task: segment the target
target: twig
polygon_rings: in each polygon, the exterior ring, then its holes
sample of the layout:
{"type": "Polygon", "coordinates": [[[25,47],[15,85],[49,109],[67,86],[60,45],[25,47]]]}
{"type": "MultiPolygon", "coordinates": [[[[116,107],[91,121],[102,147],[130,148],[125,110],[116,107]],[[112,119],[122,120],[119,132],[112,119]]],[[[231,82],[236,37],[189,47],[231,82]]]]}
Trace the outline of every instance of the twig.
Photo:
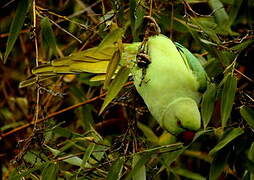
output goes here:
{"type": "MultiPolygon", "coordinates": [[[[39,57],[38,46],[38,42],[36,28],[37,27],[36,20],[36,0],[33,0],[33,26],[34,30],[35,44],[35,55],[36,57],[35,58],[37,68],[39,65],[39,57]]],[[[39,114],[39,110],[40,106],[39,108],[40,95],[40,91],[38,88],[37,90],[36,103],[35,118],[33,122],[34,122],[34,130],[36,129],[36,125],[38,120],[39,114]]]]}
{"type": "MultiPolygon", "coordinates": [[[[21,29],[20,34],[22,34],[28,33],[32,30],[30,28],[22,30],[21,29]]],[[[0,38],[4,38],[10,36],[10,33],[2,33],[4,34],[0,34],[0,38]]]]}
{"type": "Polygon", "coordinates": [[[244,77],[251,82],[254,83],[254,81],[250,78],[244,74],[240,71],[236,69],[234,69],[235,71],[244,77]]]}
{"type": "Polygon", "coordinates": [[[82,41],[75,36],[71,33],[66,30],[59,25],[49,18],[48,18],[50,22],[60,29],[64,32],[71,36],[72,37],[76,40],[81,44],[82,44],[82,41]]]}
{"type": "MultiPolygon", "coordinates": [[[[105,93],[104,93],[100,95],[88,100],[82,102],[68,107],[56,112],[50,114],[46,117],[41,119],[38,119],[37,123],[40,123],[48,119],[56,116],[62,113],[79,107],[92,102],[97,100],[105,96],[107,94],[105,93]]],[[[8,132],[1,135],[0,136],[0,140],[10,135],[18,132],[31,126],[35,125],[35,123],[33,120],[32,122],[19,127],[8,132]]]]}
{"type": "Polygon", "coordinates": [[[171,19],[170,32],[170,38],[172,41],[173,35],[173,31],[174,17],[174,4],[173,0],[172,0],[171,13],[171,19]]]}
{"type": "Polygon", "coordinates": [[[149,14],[149,16],[152,16],[152,12],[153,4],[153,0],[150,0],[149,14]]]}
{"type": "MultiPolygon", "coordinates": [[[[47,117],[39,119],[37,122],[38,123],[40,123],[48,119],[56,116],[64,112],[80,107],[86,104],[90,103],[99,99],[105,96],[106,94],[107,93],[104,93],[100,94],[100,95],[88,100],[82,102],[68,107],[56,112],[49,114],[47,117]]],[[[26,124],[10,131],[1,135],[0,136],[0,140],[10,135],[20,131],[34,125],[34,122],[33,122],[26,124]]],[[[130,85],[134,83],[131,81],[126,83],[125,83],[124,87],[130,85]]]]}

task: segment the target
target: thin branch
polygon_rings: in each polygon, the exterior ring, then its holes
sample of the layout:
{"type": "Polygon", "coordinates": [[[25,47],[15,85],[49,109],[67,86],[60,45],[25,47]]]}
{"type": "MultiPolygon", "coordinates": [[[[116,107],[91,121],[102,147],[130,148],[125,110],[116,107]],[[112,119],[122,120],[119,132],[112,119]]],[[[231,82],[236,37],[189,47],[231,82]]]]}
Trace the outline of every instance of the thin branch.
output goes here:
{"type": "MultiPolygon", "coordinates": [[[[36,30],[37,26],[36,19],[37,21],[36,16],[36,0],[33,0],[33,25],[35,41],[35,58],[37,68],[39,65],[39,60],[38,43],[38,39],[36,30]]],[[[35,117],[33,123],[34,121],[34,130],[36,129],[36,125],[38,120],[39,114],[40,105],[39,107],[40,97],[40,91],[38,88],[37,91],[36,102],[35,117]]]]}
{"type": "MultiPolygon", "coordinates": [[[[40,123],[48,119],[56,116],[67,111],[80,107],[86,104],[90,103],[99,99],[105,96],[107,94],[105,93],[104,93],[100,95],[88,100],[82,102],[68,107],[58,111],[50,114],[46,117],[44,118],[38,119],[37,123],[40,123]]],[[[8,136],[18,132],[31,126],[34,126],[35,124],[35,123],[33,120],[32,122],[19,127],[8,132],[1,135],[0,136],[0,140],[8,136]]]]}
{"type": "Polygon", "coordinates": [[[153,2],[153,0],[150,0],[149,14],[149,16],[152,16],[153,2]]]}
{"type": "Polygon", "coordinates": [[[81,45],[82,43],[82,41],[75,36],[74,35],[63,28],[52,20],[48,18],[50,22],[60,29],[61,30],[69,35],[79,42],[81,45]]]}

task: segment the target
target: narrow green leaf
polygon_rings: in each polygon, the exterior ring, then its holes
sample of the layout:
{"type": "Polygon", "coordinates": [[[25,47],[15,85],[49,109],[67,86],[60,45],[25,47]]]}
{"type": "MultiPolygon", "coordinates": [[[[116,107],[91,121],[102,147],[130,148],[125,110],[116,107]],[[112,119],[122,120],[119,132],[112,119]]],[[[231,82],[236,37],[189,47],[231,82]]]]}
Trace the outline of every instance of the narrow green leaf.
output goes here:
{"type": "Polygon", "coordinates": [[[245,168],[252,173],[252,177],[253,176],[254,170],[254,162],[249,160],[250,159],[245,158],[244,157],[242,161],[241,161],[244,168],[245,168]]]}
{"type": "Polygon", "coordinates": [[[68,155],[71,156],[67,158],[63,160],[63,161],[67,163],[75,166],[80,166],[78,167],[82,166],[82,161],[83,163],[82,159],[79,158],[79,157],[71,155],[71,154],[68,155]]]}
{"type": "Polygon", "coordinates": [[[132,36],[135,37],[135,18],[136,20],[135,16],[136,8],[137,5],[136,0],[128,0],[130,1],[129,5],[130,11],[130,16],[131,24],[132,36]]]}
{"type": "Polygon", "coordinates": [[[42,40],[45,50],[49,50],[52,51],[52,54],[56,55],[57,51],[56,50],[56,39],[54,33],[52,29],[51,24],[48,18],[46,17],[44,17],[41,21],[40,25],[41,27],[42,40]]]}
{"type": "Polygon", "coordinates": [[[226,30],[229,30],[229,17],[227,13],[224,8],[223,4],[219,1],[221,0],[209,0],[208,2],[210,6],[213,10],[215,15],[216,20],[219,26],[226,30]]]}
{"type": "Polygon", "coordinates": [[[248,151],[247,155],[248,159],[249,159],[254,162],[254,143],[253,141],[248,151]]]}
{"type": "Polygon", "coordinates": [[[114,74],[120,61],[121,57],[121,52],[120,48],[113,54],[112,58],[109,63],[107,67],[106,77],[104,83],[104,89],[107,89],[114,74]]]}
{"type": "Polygon", "coordinates": [[[234,128],[234,129],[227,133],[223,136],[221,141],[209,152],[209,154],[213,154],[218,151],[225,147],[226,145],[239,136],[244,133],[244,130],[240,128],[234,128]]]}
{"type": "Polygon", "coordinates": [[[49,162],[44,168],[42,172],[42,180],[46,180],[53,179],[51,180],[57,179],[58,169],[59,168],[56,162],[49,162]]]}
{"type": "MultiPolygon", "coordinates": [[[[135,180],[146,180],[146,169],[145,165],[141,166],[136,172],[135,174],[134,172],[132,179],[135,180]]],[[[132,167],[134,168],[136,164],[137,164],[141,157],[140,154],[134,154],[132,162],[132,167]]]]}
{"type": "Polygon", "coordinates": [[[204,127],[205,128],[206,128],[212,116],[214,109],[214,104],[216,100],[216,87],[213,83],[209,84],[207,89],[203,96],[201,106],[201,111],[202,119],[204,127]]]}
{"type": "Polygon", "coordinates": [[[206,180],[206,178],[201,175],[197,173],[195,173],[186,169],[180,168],[174,168],[172,169],[174,173],[183,177],[194,180],[206,180]]]}
{"type": "Polygon", "coordinates": [[[228,23],[230,27],[233,23],[234,23],[237,16],[240,8],[243,1],[244,0],[232,0],[234,1],[229,13],[229,21],[228,23]]]}
{"type": "Polygon", "coordinates": [[[143,168],[145,164],[151,157],[151,153],[145,153],[139,156],[139,160],[137,161],[132,169],[128,174],[126,178],[123,180],[129,180],[139,173],[141,168],[143,168]]]}
{"type": "Polygon", "coordinates": [[[129,68],[123,67],[122,67],[117,74],[115,78],[112,82],[110,86],[106,97],[101,108],[100,113],[101,114],[109,103],[115,98],[120,91],[124,84],[127,80],[130,73],[130,72],[129,68]]]}
{"type": "Polygon", "coordinates": [[[11,180],[20,180],[24,177],[25,177],[35,171],[43,169],[48,163],[49,162],[45,162],[43,163],[39,166],[38,166],[31,168],[24,172],[20,173],[16,171],[14,171],[14,172],[10,178],[8,179],[11,180]]]}
{"type": "Polygon", "coordinates": [[[113,163],[108,173],[106,180],[119,180],[121,177],[122,170],[124,165],[125,159],[124,157],[121,157],[119,158],[115,161],[113,163]]]}
{"type": "Polygon", "coordinates": [[[23,25],[26,15],[27,12],[30,4],[30,0],[20,0],[17,7],[16,14],[12,22],[9,33],[11,33],[10,34],[7,41],[6,50],[4,56],[4,63],[6,63],[8,57],[18,37],[23,25]]]}
{"type": "Polygon", "coordinates": [[[227,161],[229,157],[230,153],[225,151],[221,152],[216,154],[212,162],[210,169],[209,176],[209,180],[216,180],[218,179],[220,175],[223,171],[227,164],[227,161]]]}
{"type": "Polygon", "coordinates": [[[154,135],[154,132],[147,126],[139,122],[137,122],[137,126],[144,134],[149,141],[156,144],[159,142],[159,139],[155,133],[154,135]]]}
{"type": "Polygon", "coordinates": [[[230,74],[224,78],[226,78],[226,79],[224,83],[223,90],[222,89],[221,104],[221,115],[222,127],[225,127],[230,116],[232,109],[232,108],[234,101],[236,91],[237,87],[237,81],[236,77],[231,74],[230,74]]]}
{"type": "MultiPolygon", "coordinates": [[[[136,42],[139,41],[139,37],[138,37],[140,33],[138,30],[141,25],[142,25],[145,14],[145,10],[143,5],[141,4],[142,2],[140,1],[137,5],[134,11],[133,10],[134,16],[134,22],[132,31],[133,35],[133,39],[135,43],[136,42]]],[[[139,30],[142,31],[144,30],[139,30]]]]}
{"type": "Polygon", "coordinates": [[[3,55],[1,51],[0,52],[0,60],[3,60],[3,55]]]}
{"type": "Polygon", "coordinates": [[[49,149],[49,150],[54,156],[55,157],[56,157],[62,152],[56,149],[52,148],[49,146],[45,144],[45,147],[49,149]]]}
{"type": "Polygon", "coordinates": [[[25,80],[20,82],[19,84],[19,88],[22,88],[33,85],[33,84],[49,79],[54,77],[56,76],[51,75],[53,76],[46,76],[46,75],[42,77],[37,76],[39,77],[31,77],[25,80]]]}
{"type": "Polygon", "coordinates": [[[207,74],[210,78],[214,78],[215,77],[224,71],[223,70],[223,69],[219,60],[214,58],[210,59],[209,60],[205,65],[205,70],[207,74]]]}
{"type": "MultiPolygon", "coordinates": [[[[221,44],[221,42],[218,36],[215,31],[211,29],[205,25],[197,18],[191,18],[191,22],[195,24],[196,25],[209,36],[209,38],[217,44],[221,44]]],[[[201,35],[196,34],[198,36],[196,37],[201,43],[200,36],[201,35]]],[[[192,31],[188,25],[187,28],[191,31],[192,31]]],[[[194,35],[195,33],[190,32],[194,35]]]]}
{"type": "Polygon", "coordinates": [[[253,109],[250,108],[245,106],[241,106],[240,109],[240,113],[241,115],[252,128],[254,128],[254,113],[253,109]]]}
{"type": "Polygon", "coordinates": [[[85,155],[84,153],[82,165],[81,167],[83,168],[87,166],[86,165],[95,147],[95,144],[94,143],[90,143],[86,150],[85,155]]]}
{"type": "Polygon", "coordinates": [[[143,6],[141,6],[143,5],[139,3],[135,12],[135,23],[134,27],[135,33],[139,27],[142,23],[145,15],[145,10],[143,6]]]}
{"type": "Polygon", "coordinates": [[[99,51],[104,48],[112,45],[116,42],[121,39],[124,33],[124,30],[121,28],[117,28],[113,30],[106,35],[106,36],[99,45],[97,49],[97,51],[99,51]]]}

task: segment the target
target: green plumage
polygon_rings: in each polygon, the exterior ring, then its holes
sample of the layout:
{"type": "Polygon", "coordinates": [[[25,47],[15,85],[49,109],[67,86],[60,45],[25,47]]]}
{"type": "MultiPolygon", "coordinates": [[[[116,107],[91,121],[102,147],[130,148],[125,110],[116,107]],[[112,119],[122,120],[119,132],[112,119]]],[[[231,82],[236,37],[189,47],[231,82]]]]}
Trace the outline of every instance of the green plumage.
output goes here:
{"type": "MultiPolygon", "coordinates": [[[[137,90],[144,100],[154,118],[156,119],[161,126],[169,132],[174,134],[178,134],[186,130],[198,130],[201,125],[200,115],[198,107],[201,97],[200,92],[203,92],[206,88],[206,74],[203,68],[195,56],[189,52],[186,48],[179,44],[174,44],[170,39],[163,35],[156,35],[149,38],[146,44],[147,54],[151,62],[146,69],[141,68],[134,62],[140,48],[141,43],[123,44],[124,47],[120,62],[121,66],[125,66],[129,67],[134,78],[134,83],[137,90]]],[[[53,61],[49,64],[37,67],[32,70],[33,73],[41,78],[59,74],[78,73],[87,72],[97,74],[93,79],[103,79],[107,69],[107,67],[112,56],[116,49],[116,47],[112,45],[101,48],[92,48],[81,52],[77,52],[65,57],[53,61]]],[[[30,85],[34,82],[29,79],[21,83],[21,87],[30,85]]]]}
{"type": "Polygon", "coordinates": [[[144,100],[149,110],[153,116],[163,128],[174,134],[178,134],[182,132],[186,129],[191,130],[198,130],[201,125],[201,120],[198,106],[201,96],[199,92],[198,92],[200,85],[197,78],[194,74],[189,65],[181,55],[172,41],[163,35],[156,35],[148,39],[147,46],[148,52],[151,62],[147,68],[145,75],[143,69],[136,66],[132,68],[132,72],[134,79],[134,83],[137,90],[144,100]]]}

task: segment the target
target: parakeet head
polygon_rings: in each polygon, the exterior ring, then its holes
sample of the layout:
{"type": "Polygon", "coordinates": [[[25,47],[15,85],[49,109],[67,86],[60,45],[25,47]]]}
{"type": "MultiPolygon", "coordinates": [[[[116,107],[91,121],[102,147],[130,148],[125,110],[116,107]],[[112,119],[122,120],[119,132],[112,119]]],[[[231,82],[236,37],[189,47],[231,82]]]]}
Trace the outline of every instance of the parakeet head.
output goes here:
{"type": "Polygon", "coordinates": [[[195,131],[199,129],[201,126],[201,120],[200,113],[198,109],[197,104],[193,99],[186,97],[182,97],[175,100],[171,103],[168,106],[163,113],[161,122],[164,128],[170,132],[177,135],[178,134],[187,130],[191,131],[195,131]]]}

